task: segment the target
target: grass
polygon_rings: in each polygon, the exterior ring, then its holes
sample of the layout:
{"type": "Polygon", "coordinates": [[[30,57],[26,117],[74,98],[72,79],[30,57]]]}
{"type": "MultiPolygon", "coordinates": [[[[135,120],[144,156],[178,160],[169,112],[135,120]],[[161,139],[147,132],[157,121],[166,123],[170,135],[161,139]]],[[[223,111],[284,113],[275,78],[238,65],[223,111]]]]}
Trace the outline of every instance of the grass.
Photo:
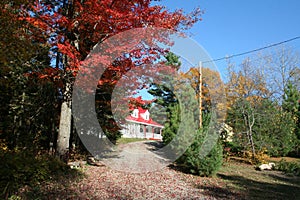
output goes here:
{"type": "Polygon", "coordinates": [[[295,162],[300,163],[300,158],[285,157],[273,157],[269,159],[271,163],[272,162],[279,162],[283,159],[287,161],[288,162],[295,162]]]}
{"type": "MultiPolygon", "coordinates": [[[[269,199],[292,199],[290,200],[300,199],[300,176],[296,176],[291,173],[287,174],[282,171],[257,171],[255,165],[252,165],[244,159],[236,157],[228,162],[225,162],[216,175],[212,177],[201,177],[192,175],[184,174],[185,180],[190,183],[196,188],[203,192],[203,194],[211,196],[218,199],[256,199],[260,200],[269,199]]],[[[285,162],[292,163],[299,163],[300,159],[285,157],[285,162]]],[[[283,158],[277,158],[275,159],[271,158],[271,161],[275,162],[278,167],[279,165],[279,161],[283,158]]],[[[177,171],[183,172],[177,168],[173,168],[177,171]]]]}
{"type": "Polygon", "coordinates": [[[229,191],[237,193],[242,193],[245,199],[300,199],[300,177],[292,176],[285,176],[282,172],[276,171],[255,171],[254,166],[243,163],[231,162],[227,162],[221,169],[216,176],[226,183],[226,187],[229,191]]]}
{"type": "Polygon", "coordinates": [[[145,141],[148,139],[136,138],[121,138],[117,140],[117,145],[120,144],[125,144],[135,142],[141,141],[145,141]]]}

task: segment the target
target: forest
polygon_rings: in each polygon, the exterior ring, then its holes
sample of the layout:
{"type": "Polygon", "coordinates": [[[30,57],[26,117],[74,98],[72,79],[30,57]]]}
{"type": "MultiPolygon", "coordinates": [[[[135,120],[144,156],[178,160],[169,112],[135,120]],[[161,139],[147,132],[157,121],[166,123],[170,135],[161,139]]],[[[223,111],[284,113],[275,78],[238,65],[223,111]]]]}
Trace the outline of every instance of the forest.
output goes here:
{"type": "MultiPolygon", "coordinates": [[[[170,35],[163,31],[147,33],[147,28],[155,27],[185,34],[197,23],[202,21],[203,11],[196,7],[192,13],[186,13],[181,10],[170,11],[163,7],[156,5],[150,0],[136,0],[130,1],[111,0],[2,0],[0,10],[0,47],[0,160],[0,199],[102,199],[122,199],[149,198],[154,199],[187,198],[186,193],[196,198],[206,194],[218,199],[226,198],[239,199],[245,194],[236,189],[221,190],[215,180],[216,175],[225,181],[227,175],[224,166],[229,169],[238,162],[237,169],[244,165],[253,167],[276,160],[276,170],[288,173],[298,180],[300,173],[300,54],[287,46],[282,45],[275,47],[269,55],[259,54],[246,58],[240,63],[235,63],[228,59],[227,64],[226,78],[222,79],[219,71],[206,67],[192,66],[186,73],[180,70],[182,63],[179,56],[169,50],[151,44],[155,41],[167,44],[171,42],[170,35]],[[75,86],[90,94],[90,90],[86,89],[92,87],[94,107],[87,109],[95,110],[97,121],[105,134],[104,138],[117,145],[140,140],[125,141],[121,134],[119,124],[125,123],[122,117],[134,108],[141,107],[150,110],[154,119],[163,123],[163,141],[157,143],[163,146],[169,146],[172,151],[184,151],[168,168],[168,172],[161,172],[147,182],[147,175],[126,175],[103,167],[86,145],[81,136],[81,130],[75,125],[77,118],[90,118],[74,114],[74,109],[87,111],[85,99],[80,99],[82,107],[73,106],[75,86]],[[121,176],[129,183],[136,179],[146,184],[136,187],[118,189],[122,183],[114,182],[110,189],[95,189],[100,195],[85,192],[84,184],[96,187],[98,181],[92,178],[104,174],[115,181],[121,176]],[[91,56],[98,45],[106,45],[110,38],[134,29],[140,30],[139,35],[124,42],[122,47],[104,46],[108,50],[100,55],[91,56]],[[165,197],[163,190],[143,196],[140,192],[146,190],[144,186],[153,187],[160,184],[165,188],[170,187],[165,197]],[[119,97],[114,91],[122,78],[122,88],[127,88],[126,98],[119,97]],[[106,63],[105,71],[97,77],[99,71],[93,68],[84,68],[95,63],[106,63]],[[135,96],[137,90],[146,90],[153,96],[154,100],[145,100],[140,96],[135,96]],[[169,181],[173,179],[187,193],[172,192],[169,181]],[[213,144],[204,157],[203,150],[208,137],[214,137],[213,144]],[[193,187],[181,182],[182,176],[188,176],[187,180],[193,181],[193,187]],[[83,166],[70,167],[70,162],[79,162],[87,161],[83,166]],[[114,116],[113,102],[120,106],[118,116],[114,116]],[[82,85],[75,83],[78,75],[83,73],[82,85]],[[140,78],[128,75],[130,71],[139,71],[140,78]],[[192,92],[182,89],[181,85],[188,85],[192,92]],[[179,143],[171,143],[178,137],[183,137],[179,143]],[[212,188],[204,186],[202,181],[208,181],[212,188]],[[164,76],[159,82],[152,81],[159,76],[164,76]],[[73,184],[78,182],[82,184],[80,189],[73,184]],[[137,196],[130,196],[131,188],[137,196]],[[97,76],[96,84],[90,80],[97,76]],[[197,187],[204,188],[203,194],[197,187]],[[144,42],[137,44],[133,43],[140,40],[144,42]],[[86,172],[91,181],[87,182],[86,172]],[[211,124],[216,126],[212,131],[211,124]],[[194,142],[189,142],[191,136],[194,142]],[[160,183],[161,178],[166,182],[160,183]]],[[[296,180],[292,190],[300,187],[296,180]]]]}

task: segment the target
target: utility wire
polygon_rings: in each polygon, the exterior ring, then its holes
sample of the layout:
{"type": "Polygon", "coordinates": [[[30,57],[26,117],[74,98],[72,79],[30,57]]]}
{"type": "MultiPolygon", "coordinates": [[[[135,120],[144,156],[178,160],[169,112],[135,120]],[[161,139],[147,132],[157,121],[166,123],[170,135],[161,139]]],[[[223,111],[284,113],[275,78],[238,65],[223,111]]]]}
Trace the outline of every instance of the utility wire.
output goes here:
{"type": "Polygon", "coordinates": [[[294,40],[300,39],[300,36],[298,36],[287,40],[276,43],[260,48],[259,48],[252,50],[241,53],[236,54],[229,56],[227,56],[215,59],[204,61],[201,63],[207,63],[219,61],[231,58],[240,56],[248,54],[259,51],[270,48],[276,46],[289,42],[293,41],[294,40]]]}

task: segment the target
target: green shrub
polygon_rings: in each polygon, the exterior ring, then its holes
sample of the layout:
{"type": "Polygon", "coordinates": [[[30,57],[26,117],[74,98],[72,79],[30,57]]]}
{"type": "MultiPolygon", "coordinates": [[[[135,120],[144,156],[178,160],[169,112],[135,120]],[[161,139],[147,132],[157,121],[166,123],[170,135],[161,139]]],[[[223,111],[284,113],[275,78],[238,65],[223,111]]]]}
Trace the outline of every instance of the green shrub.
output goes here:
{"type": "Polygon", "coordinates": [[[280,162],[277,163],[276,168],[277,170],[282,171],[287,174],[292,174],[298,176],[300,176],[300,163],[294,162],[288,162],[284,159],[281,159],[280,162]]]}
{"type": "Polygon", "coordinates": [[[16,195],[13,195],[9,197],[8,200],[22,200],[22,198],[21,197],[16,195]]]}
{"type": "Polygon", "coordinates": [[[174,153],[181,152],[185,153],[176,160],[176,164],[183,170],[187,172],[202,176],[211,176],[216,173],[216,172],[222,164],[223,158],[223,149],[220,141],[218,140],[220,135],[213,130],[215,129],[210,129],[208,125],[214,125],[218,124],[217,119],[217,115],[213,112],[202,113],[202,127],[199,131],[198,122],[199,124],[199,111],[197,106],[195,106],[196,102],[191,103],[187,101],[180,104],[175,104],[169,107],[169,120],[165,125],[163,132],[163,141],[165,145],[169,144],[174,153]],[[175,138],[174,143],[169,143],[175,138]],[[207,145],[209,140],[212,144],[207,145]],[[209,154],[204,155],[206,151],[209,154]]]}
{"type": "Polygon", "coordinates": [[[190,172],[190,173],[195,174],[201,176],[210,176],[214,175],[221,166],[222,165],[223,157],[223,149],[220,141],[219,140],[205,157],[202,157],[201,152],[201,150],[205,137],[204,133],[202,131],[198,131],[196,136],[195,141],[187,150],[177,161],[177,163],[182,164],[184,168],[190,172]]]}
{"type": "Polygon", "coordinates": [[[68,166],[53,157],[49,156],[36,156],[32,153],[16,151],[7,151],[5,152],[1,151],[0,154],[1,163],[0,168],[0,178],[1,176],[0,185],[0,193],[1,191],[0,199],[6,199],[15,192],[21,187],[26,185],[31,186],[37,185],[38,183],[46,180],[50,180],[53,176],[61,174],[67,172],[68,166]]]}

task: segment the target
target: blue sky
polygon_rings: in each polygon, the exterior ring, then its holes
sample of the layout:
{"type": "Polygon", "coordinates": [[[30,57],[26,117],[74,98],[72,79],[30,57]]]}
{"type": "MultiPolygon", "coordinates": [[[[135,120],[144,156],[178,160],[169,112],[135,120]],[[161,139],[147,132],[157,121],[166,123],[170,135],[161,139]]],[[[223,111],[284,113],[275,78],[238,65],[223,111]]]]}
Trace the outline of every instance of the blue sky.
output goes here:
{"type": "MultiPolygon", "coordinates": [[[[155,3],[166,6],[167,9],[173,11],[182,8],[187,14],[197,7],[199,7],[205,12],[202,17],[203,20],[194,25],[194,27],[187,32],[191,34],[191,38],[203,47],[212,59],[216,59],[260,48],[296,37],[300,35],[300,0],[163,0],[155,3]]],[[[219,71],[223,80],[226,81],[226,75],[227,61],[224,60],[213,63],[216,65],[213,68],[219,71]]],[[[238,66],[246,57],[256,56],[257,52],[229,59],[238,66]]],[[[288,47],[300,52],[300,39],[284,44],[288,47]]],[[[150,99],[154,97],[148,95],[146,91],[141,92],[144,99],[150,99]]],[[[269,49],[258,53],[267,54],[273,49],[269,49]]],[[[191,66],[184,61],[185,68],[191,66]]],[[[188,47],[186,51],[191,51],[188,47]]]]}
{"type": "MultiPolygon", "coordinates": [[[[163,0],[157,4],[162,4],[171,10],[182,8],[187,12],[192,11],[195,7],[199,7],[205,11],[202,21],[198,23],[189,31],[192,35],[192,39],[196,40],[209,54],[213,59],[231,55],[263,47],[268,45],[286,40],[300,35],[300,0],[163,0]]],[[[300,39],[285,44],[299,52],[300,49],[300,39]]],[[[215,63],[224,77],[226,66],[225,61],[215,63]]],[[[247,56],[240,56],[231,60],[238,64],[247,56]]],[[[250,54],[249,56],[254,56],[250,54]]]]}

